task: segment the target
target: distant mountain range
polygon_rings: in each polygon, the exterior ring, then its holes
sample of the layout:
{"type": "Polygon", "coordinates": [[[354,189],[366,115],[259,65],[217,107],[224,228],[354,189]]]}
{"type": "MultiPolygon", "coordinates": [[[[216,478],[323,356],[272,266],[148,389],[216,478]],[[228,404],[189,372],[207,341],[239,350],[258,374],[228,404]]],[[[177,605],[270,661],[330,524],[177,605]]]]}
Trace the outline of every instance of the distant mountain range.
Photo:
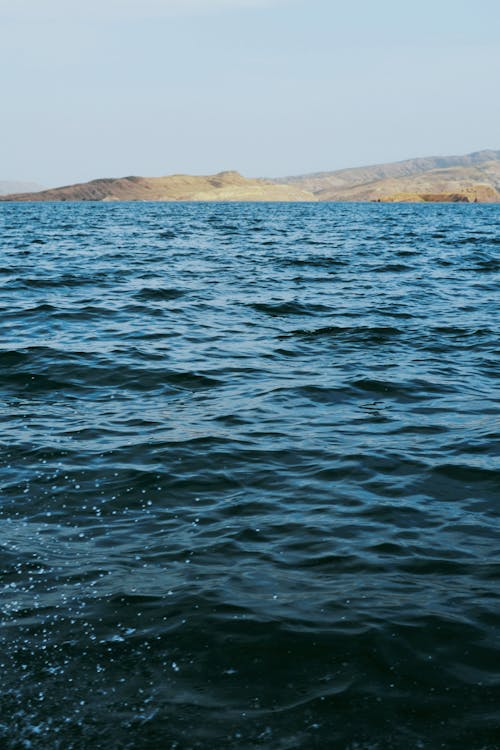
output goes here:
{"type": "Polygon", "coordinates": [[[44,187],[35,183],[30,182],[10,181],[0,181],[0,195],[6,195],[14,193],[29,193],[38,192],[44,190],[44,187]]]}
{"type": "Polygon", "coordinates": [[[212,176],[176,175],[152,178],[132,176],[121,178],[98,179],[87,183],[52,189],[37,193],[8,196],[8,200],[23,201],[204,201],[301,201],[316,200],[311,194],[294,185],[278,184],[271,180],[245,178],[237,172],[223,172],[212,176]]]}
{"type": "Polygon", "coordinates": [[[461,156],[419,158],[399,162],[273,179],[248,179],[236,172],[224,172],[211,176],[176,175],[150,178],[133,176],[121,178],[109,178],[37,192],[23,192],[1,197],[0,200],[23,201],[326,201],[437,202],[441,201],[462,202],[500,202],[500,151],[486,150],[461,156]]]}
{"type": "Polygon", "coordinates": [[[463,201],[500,202],[500,151],[485,150],[462,156],[417,158],[398,162],[283,178],[278,182],[295,186],[312,193],[321,201],[463,201]]]}

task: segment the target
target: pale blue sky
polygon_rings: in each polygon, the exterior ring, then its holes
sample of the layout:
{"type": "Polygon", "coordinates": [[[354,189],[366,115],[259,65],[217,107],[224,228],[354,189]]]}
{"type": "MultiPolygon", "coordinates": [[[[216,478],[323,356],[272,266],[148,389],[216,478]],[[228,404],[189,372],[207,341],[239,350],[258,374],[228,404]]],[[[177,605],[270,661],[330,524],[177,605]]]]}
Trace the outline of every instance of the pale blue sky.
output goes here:
{"type": "Polygon", "coordinates": [[[279,176],[436,154],[463,153],[484,148],[500,148],[500,9],[499,0],[421,0],[417,3],[384,0],[89,0],[0,0],[0,68],[1,72],[0,179],[35,180],[50,186],[105,176],[156,175],[183,172],[203,174],[234,168],[249,176],[279,176]]]}

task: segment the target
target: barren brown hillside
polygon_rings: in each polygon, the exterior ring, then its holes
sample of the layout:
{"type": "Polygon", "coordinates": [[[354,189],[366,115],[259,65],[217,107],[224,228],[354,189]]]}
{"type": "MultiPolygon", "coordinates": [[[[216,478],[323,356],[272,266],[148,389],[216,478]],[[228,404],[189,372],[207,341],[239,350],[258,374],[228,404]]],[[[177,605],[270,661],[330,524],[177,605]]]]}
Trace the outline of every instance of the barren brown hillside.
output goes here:
{"type": "Polygon", "coordinates": [[[25,193],[8,196],[7,200],[22,201],[314,201],[319,200],[310,193],[292,185],[280,185],[268,180],[248,179],[236,172],[224,172],[211,176],[176,175],[150,178],[133,176],[114,179],[99,179],[87,183],[68,186],[35,193],[25,193]]]}
{"type": "Polygon", "coordinates": [[[249,179],[234,171],[224,172],[209,176],[194,176],[181,174],[162,177],[131,177],[99,179],[86,183],[29,193],[21,193],[0,197],[0,200],[23,201],[274,201],[293,202],[297,201],[422,202],[450,201],[455,202],[500,202],[500,151],[487,150],[463,156],[421,158],[401,162],[277,179],[249,179]]]}
{"type": "Polygon", "coordinates": [[[434,200],[455,200],[489,202],[500,201],[500,151],[487,150],[462,156],[422,158],[392,163],[285,178],[280,181],[311,192],[323,201],[342,201],[413,200],[417,201],[434,200]]]}

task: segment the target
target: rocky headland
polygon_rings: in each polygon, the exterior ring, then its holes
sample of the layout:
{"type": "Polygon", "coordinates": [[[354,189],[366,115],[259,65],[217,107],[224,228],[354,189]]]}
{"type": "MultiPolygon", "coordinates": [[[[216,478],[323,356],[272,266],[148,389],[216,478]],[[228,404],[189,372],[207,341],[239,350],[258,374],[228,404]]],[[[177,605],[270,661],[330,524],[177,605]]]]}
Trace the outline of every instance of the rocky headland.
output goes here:
{"type": "Polygon", "coordinates": [[[271,180],[257,179],[247,179],[237,172],[230,171],[208,176],[175,175],[151,178],[135,176],[99,179],[84,183],[46,190],[41,192],[10,195],[7,200],[18,201],[208,201],[273,201],[277,202],[314,201],[318,200],[313,194],[294,185],[278,184],[271,180]]]}
{"type": "Polygon", "coordinates": [[[392,163],[283,178],[279,181],[312,192],[319,201],[434,202],[440,201],[453,202],[500,202],[500,151],[485,150],[461,156],[419,158],[392,163]]]}
{"type": "Polygon", "coordinates": [[[399,162],[273,179],[249,179],[234,170],[208,176],[196,176],[181,174],[162,177],[146,177],[134,176],[98,179],[85,183],[38,191],[19,191],[6,196],[0,196],[0,200],[19,201],[263,201],[279,202],[315,201],[332,202],[342,201],[359,202],[429,202],[500,203],[500,151],[486,150],[460,156],[419,158],[399,162]]]}

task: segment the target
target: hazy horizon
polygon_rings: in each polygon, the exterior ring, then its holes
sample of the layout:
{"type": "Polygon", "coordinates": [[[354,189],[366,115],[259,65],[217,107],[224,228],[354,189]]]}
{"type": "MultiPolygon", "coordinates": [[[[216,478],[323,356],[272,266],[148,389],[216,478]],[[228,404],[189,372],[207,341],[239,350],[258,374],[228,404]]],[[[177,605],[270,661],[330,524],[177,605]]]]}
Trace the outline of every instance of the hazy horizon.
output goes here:
{"type": "Polygon", "coordinates": [[[336,8],[324,0],[167,0],[95,0],[70,8],[60,0],[0,0],[0,61],[5,71],[0,180],[34,181],[48,187],[124,175],[208,174],[236,169],[246,176],[276,177],[375,164],[433,155],[463,154],[499,146],[500,103],[495,95],[500,73],[500,53],[497,36],[500,8],[490,0],[475,5],[445,0],[438,7],[428,0],[404,9],[393,0],[383,0],[375,7],[363,1],[336,8]]]}
{"type": "MultiPolygon", "coordinates": [[[[422,158],[443,158],[457,156],[466,156],[477,152],[471,151],[463,154],[422,154],[417,156],[394,160],[394,162],[383,162],[349,165],[337,167],[331,170],[326,169],[313,172],[293,173],[278,175],[267,174],[259,175],[244,174],[240,169],[216,170],[209,175],[213,175],[229,171],[238,172],[247,178],[276,179],[304,176],[331,172],[358,168],[359,167],[375,167],[379,164],[394,163],[414,160],[422,158]]],[[[116,175],[106,174],[96,175],[87,179],[64,184],[52,185],[44,185],[31,181],[8,179],[0,180],[0,183],[18,182],[21,184],[30,184],[49,189],[69,186],[75,184],[82,182],[90,182],[94,180],[105,179],[119,179],[133,176],[150,178],[153,177],[162,177],[178,175],[199,176],[210,176],[195,172],[180,171],[175,173],[143,175],[129,173],[117,174],[116,175]]],[[[477,151],[499,151],[500,149],[490,148],[485,148],[477,151]]]]}

